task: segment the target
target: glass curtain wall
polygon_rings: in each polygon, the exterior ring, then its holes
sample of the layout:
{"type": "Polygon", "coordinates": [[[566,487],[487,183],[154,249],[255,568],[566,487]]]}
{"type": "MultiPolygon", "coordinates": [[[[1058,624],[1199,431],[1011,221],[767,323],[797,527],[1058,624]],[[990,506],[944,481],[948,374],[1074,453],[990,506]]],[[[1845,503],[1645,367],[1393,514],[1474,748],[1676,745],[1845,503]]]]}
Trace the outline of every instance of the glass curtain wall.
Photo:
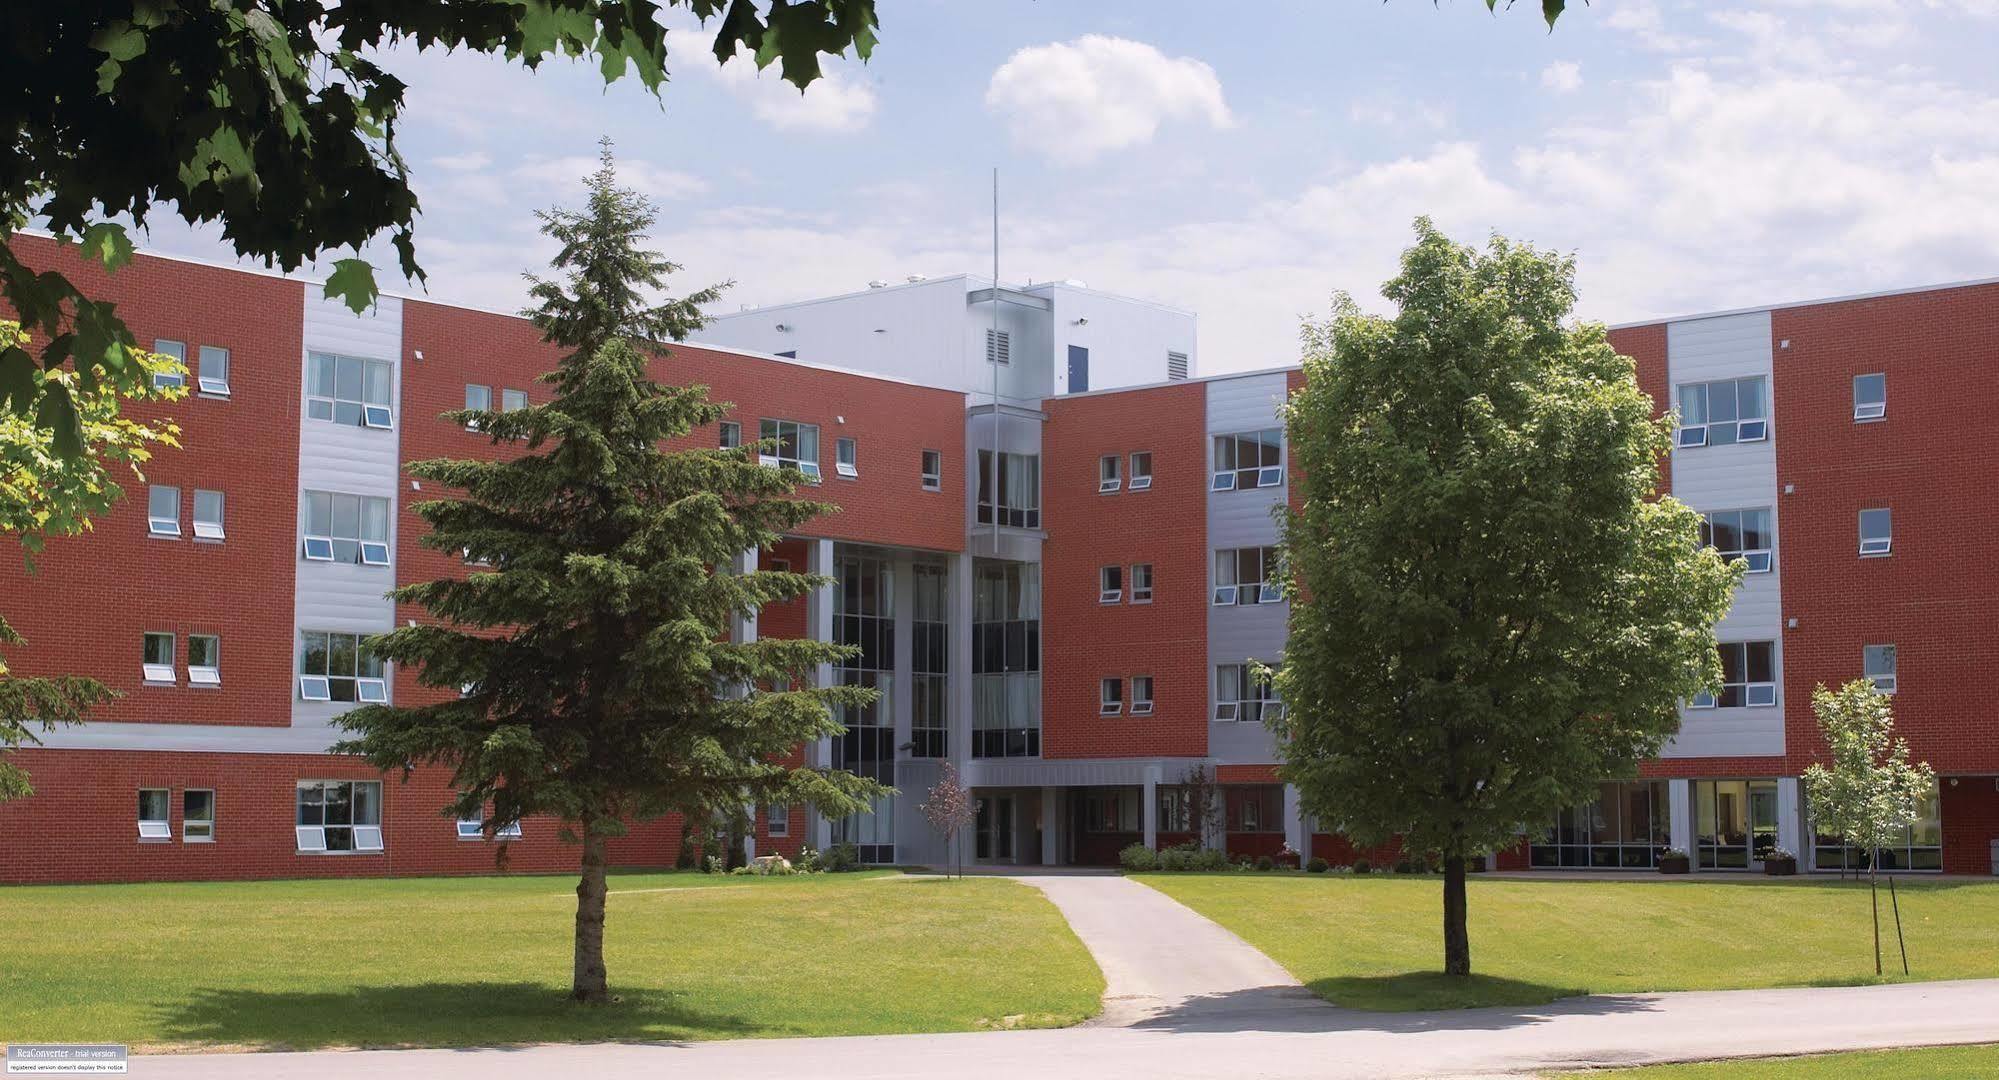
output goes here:
{"type": "MultiPolygon", "coordinates": [[[[1880,871],[1941,872],[1941,822],[1938,796],[1934,790],[1918,803],[1918,819],[1895,844],[1880,848],[1875,854],[1880,871]]],[[[1814,868],[1823,871],[1853,870],[1863,872],[1868,869],[1870,858],[1868,851],[1847,846],[1839,837],[1815,833],[1814,868]]]]}
{"type": "Polygon", "coordinates": [[[949,643],[949,602],[947,570],[943,565],[919,562],[913,566],[912,681],[912,755],[923,759],[948,757],[949,643]]]}
{"type": "MultiPolygon", "coordinates": [[[[886,558],[842,552],[836,558],[834,641],[856,647],[859,653],[841,662],[835,674],[839,684],[873,688],[880,694],[871,706],[839,706],[838,718],[847,731],[832,739],[831,765],[891,786],[895,781],[893,564],[886,558]]],[[[875,798],[870,809],[833,821],[832,842],[855,844],[863,863],[890,863],[894,861],[894,796],[875,798]]]]}
{"type": "Polygon", "coordinates": [[[1034,563],[982,560],[976,564],[973,627],[974,677],[973,757],[1039,757],[1041,748],[1040,695],[1040,566],[1034,563]]]}
{"type": "Polygon", "coordinates": [[[1602,783],[1594,801],[1558,812],[1553,824],[1537,839],[1530,842],[1530,863],[1536,868],[1653,868],[1670,843],[1670,816],[1667,782],[1660,779],[1602,783]]]}
{"type": "Polygon", "coordinates": [[[1752,869],[1770,856],[1777,846],[1777,797],[1775,780],[1703,780],[1693,784],[1695,827],[1695,866],[1704,869],[1752,869]]]}

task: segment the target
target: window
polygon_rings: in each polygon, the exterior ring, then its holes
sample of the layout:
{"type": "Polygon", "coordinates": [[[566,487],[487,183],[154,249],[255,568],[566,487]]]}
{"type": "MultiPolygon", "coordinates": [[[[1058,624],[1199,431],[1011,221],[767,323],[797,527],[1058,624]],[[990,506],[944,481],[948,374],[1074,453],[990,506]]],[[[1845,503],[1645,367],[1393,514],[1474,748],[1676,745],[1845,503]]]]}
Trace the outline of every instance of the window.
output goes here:
{"type": "Polygon", "coordinates": [[[151,485],[149,489],[149,532],[152,536],[177,538],[180,534],[179,519],[179,490],[177,486],[151,485]]]}
{"type": "Polygon", "coordinates": [[[1767,418],[1764,376],[1686,384],[1679,386],[1679,429],[1676,445],[1684,448],[1761,441],[1767,437],[1767,418]]]}
{"type": "MultiPolygon", "coordinates": [[[[474,384],[467,384],[465,388],[465,409],[476,411],[491,411],[493,403],[492,388],[486,385],[474,384]]],[[[476,419],[468,419],[465,426],[468,431],[476,431],[480,429],[480,422],[476,419]]]]}
{"type": "Polygon", "coordinates": [[[137,823],[138,837],[142,840],[170,840],[172,835],[169,814],[170,792],[166,789],[139,789],[137,803],[137,823]]]}
{"type": "Polygon", "coordinates": [[[1156,824],[1159,833],[1181,833],[1194,831],[1194,801],[1186,787],[1160,785],[1157,789],[1158,802],[1156,824]]]}
{"type": "Polygon", "coordinates": [[[1131,680],[1131,714],[1135,716],[1151,715],[1153,711],[1153,678],[1149,676],[1133,676],[1131,680]]]}
{"type": "Polygon", "coordinates": [[[390,362],[314,353],[309,356],[307,403],[308,418],[343,424],[385,429],[391,426],[391,390],[394,368],[390,362]]]}
{"type": "MultiPolygon", "coordinates": [[[[999,525],[1033,529],[1040,527],[1039,490],[1039,455],[1000,452],[997,473],[999,525]]],[[[978,496],[978,524],[993,524],[995,510],[992,488],[995,478],[991,451],[979,450],[978,496]]]]}
{"type": "Polygon", "coordinates": [[[1281,715],[1282,708],[1268,679],[1259,677],[1252,665],[1244,663],[1218,665],[1216,669],[1216,720],[1254,723],[1281,715]]]}
{"type": "Polygon", "coordinates": [[[857,478],[857,451],[856,440],[851,437],[838,437],[836,441],[836,474],[849,478],[857,478]]]}
{"type": "Polygon", "coordinates": [[[1701,544],[1714,548],[1726,561],[1740,559],[1746,563],[1748,573],[1762,573],[1771,570],[1772,548],[1769,509],[1710,512],[1703,515],[1700,530],[1701,544]]]}
{"type": "Polygon", "coordinates": [[[144,683],[176,684],[175,657],[175,639],[173,633],[149,632],[144,635],[142,671],[144,683]]]}
{"type": "Polygon", "coordinates": [[[1933,787],[1918,796],[1915,821],[1907,828],[1896,833],[1890,842],[1872,851],[1846,846],[1842,838],[1821,833],[1814,824],[1815,853],[1814,868],[1819,871],[1866,870],[1871,865],[1886,871],[1942,871],[1942,843],[1941,814],[1938,789],[1933,787]]]}
{"type": "Polygon", "coordinates": [[[1166,364],[1168,380],[1183,380],[1189,377],[1189,359],[1186,353],[1168,351],[1166,364]]]}
{"type": "Polygon", "coordinates": [[[201,394],[228,397],[231,391],[229,382],[230,368],[230,349],[205,345],[198,349],[199,364],[197,384],[201,394]]]}
{"type": "Polygon", "coordinates": [[[306,522],[304,542],[304,558],[311,561],[325,561],[380,566],[389,566],[388,528],[389,504],[387,498],[326,492],[308,491],[306,495],[306,522]]]}
{"type": "Polygon", "coordinates": [[[1856,375],[1853,380],[1853,418],[1857,421],[1884,419],[1886,402],[1885,373],[1856,375]]]}
{"type": "MultiPolygon", "coordinates": [[[[483,816],[474,816],[467,818],[459,818],[456,823],[456,832],[459,840],[481,840],[485,837],[483,816]]],[[[493,835],[498,839],[518,839],[522,836],[520,823],[517,821],[509,825],[498,828],[493,835]]]]}
{"type": "Polygon", "coordinates": [[[769,805],[764,808],[766,833],[773,838],[785,837],[789,835],[790,815],[789,807],[781,805],[769,805]]]}
{"type": "Polygon", "coordinates": [[[157,354],[166,355],[182,365],[183,371],[171,373],[156,373],[153,377],[154,388],[180,388],[185,386],[186,346],[184,342],[162,339],[157,339],[152,351],[157,354]]]}
{"type": "Polygon", "coordinates": [[[1081,393],[1089,391],[1089,352],[1086,347],[1070,344],[1067,348],[1068,369],[1067,374],[1067,393],[1081,393]]]}
{"type": "Polygon", "coordinates": [[[215,635],[191,634],[188,639],[188,673],[190,686],[220,686],[219,665],[219,637],[215,635]]]}
{"type": "Polygon", "coordinates": [[[1280,784],[1229,786],[1223,792],[1225,830],[1229,832],[1281,832],[1283,827],[1283,789],[1280,784]]]}
{"type": "Polygon", "coordinates": [[[211,789],[185,789],[183,793],[183,842],[194,843],[207,843],[214,841],[215,805],[215,792],[211,789]]]}
{"type": "Polygon", "coordinates": [[[1133,491],[1148,490],[1152,483],[1152,452],[1134,452],[1131,457],[1129,489],[1133,491]]]}
{"type": "Polygon", "coordinates": [[[296,786],[296,815],[295,830],[297,850],[302,853],[357,852],[379,852],[383,850],[381,826],[381,785],[379,781],[299,781],[296,786]]]}
{"type": "Polygon", "coordinates": [[[995,330],[988,328],[985,335],[987,363],[1010,364],[1010,332],[1002,330],[995,330]]]}
{"type": "Polygon", "coordinates": [[[1110,493],[1118,491],[1121,486],[1121,455],[1105,455],[1100,458],[1099,485],[1099,493],[1110,493]]]}
{"type": "Polygon", "coordinates": [[[1885,508],[1860,510],[1859,515],[1859,555],[1864,556],[1885,556],[1891,554],[1892,542],[1892,510],[1885,508]]]}
{"type": "Polygon", "coordinates": [[[1236,549],[1221,549],[1216,552],[1213,605],[1247,605],[1282,602],[1282,590],[1270,581],[1277,569],[1277,550],[1274,546],[1236,549]]]}
{"type": "Polygon", "coordinates": [[[1133,564],[1131,568],[1131,604],[1150,604],[1153,598],[1153,564],[1133,564]]]}
{"type": "Polygon", "coordinates": [[[914,602],[910,627],[913,641],[911,664],[913,701],[911,731],[911,753],[913,757],[936,758],[947,757],[950,708],[950,604],[947,568],[941,564],[919,561],[912,565],[914,602]]]}
{"type": "Polygon", "coordinates": [[[1720,698],[1707,694],[1696,695],[1691,707],[1700,708],[1727,707],[1767,707],[1776,705],[1776,693],[1774,677],[1774,642],[1722,642],[1719,647],[1724,674],[1720,698]]]}
{"type": "Polygon", "coordinates": [[[225,539],[224,518],[224,493],[214,490],[195,489],[193,504],[193,534],[197,539],[220,540],[225,539]]]}
{"type": "Polygon", "coordinates": [[[1040,699],[1040,564],[981,559],[975,564],[973,625],[974,704],[972,757],[1039,757],[1041,748],[1040,699]]]}
{"type": "Polygon", "coordinates": [[[301,634],[300,698],[307,701],[383,703],[388,700],[382,661],[367,650],[360,635],[347,633],[305,632],[301,634]]]}
{"type": "Polygon", "coordinates": [[[1132,788],[1090,788],[1083,797],[1083,831],[1090,833],[1137,833],[1141,831],[1139,796],[1142,789],[1132,788]]]}
{"type": "Polygon", "coordinates": [[[1123,707],[1123,680],[1113,677],[1100,679],[1100,715],[1105,716],[1120,715],[1123,707]]]}
{"type": "Polygon", "coordinates": [[[941,490],[942,463],[940,450],[923,450],[921,454],[921,482],[924,490],[941,490]]]}
{"type": "Polygon", "coordinates": [[[510,412],[525,409],[528,405],[527,391],[503,388],[501,396],[501,412],[510,412]]]}
{"type": "Polygon", "coordinates": [[[1892,644],[1865,646],[1863,660],[1865,677],[1871,681],[1876,691],[1883,694],[1894,694],[1897,689],[1897,647],[1892,644]]]}
{"type": "Polygon", "coordinates": [[[721,449],[738,449],[741,445],[741,428],[740,423],[733,421],[721,421],[718,426],[718,444],[721,449]]]}
{"type": "Polygon", "coordinates": [[[1253,432],[1214,436],[1214,463],[1211,490],[1219,492],[1280,486],[1283,480],[1282,430],[1274,428],[1253,432]]]}
{"type": "Polygon", "coordinates": [[[1671,844],[1670,804],[1667,780],[1641,780],[1601,782],[1593,801],[1560,810],[1552,816],[1552,823],[1537,835],[1530,833],[1529,864],[1536,868],[1562,868],[1635,869],[1653,867],[1671,844]]]}
{"type": "Polygon", "coordinates": [[[1123,573],[1121,565],[1100,567],[1100,604],[1118,604],[1122,598],[1122,579],[1123,573]]]}
{"type": "Polygon", "coordinates": [[[760,438],[765,444],[760,453],[760,461],[765,465],[794,467],[805,473],[808,478],[817,483],[821,476],[819,463],[818,426],[782,420],[763,419],[760,424],[760,438]]]}

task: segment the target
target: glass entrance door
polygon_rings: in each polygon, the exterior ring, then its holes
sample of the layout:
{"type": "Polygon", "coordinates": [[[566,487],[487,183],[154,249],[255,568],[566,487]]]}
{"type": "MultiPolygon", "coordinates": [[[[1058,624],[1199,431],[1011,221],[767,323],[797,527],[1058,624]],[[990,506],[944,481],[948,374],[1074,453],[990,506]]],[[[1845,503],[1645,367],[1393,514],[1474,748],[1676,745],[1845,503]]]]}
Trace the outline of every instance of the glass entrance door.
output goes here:
{"type": "Polygon", "coordinates": [[[1748,786],[1750,837],[1751,843],[1750,860],[1752,869],[1761,869],[1763,862],[1771,856],[1778,844],[1777,808],[1778,802],[1775,781],[1751,781],[1748,786]]]}
{"type": "Polygon", "coordinates": [[[1013,795],[992,795],[980,798],[975,827],[977,836],[976,859],[983,861],[1010,862],[1014,855],[1013,832],[1013,795]]]}
{"type": "Polygon", "coordinates": [[[1761,869],[1763,862],[1777,846],[1777,786],[1775,780],[1713,780],[1694,783],[1696,860],[1700,869],[1761,869]]]}

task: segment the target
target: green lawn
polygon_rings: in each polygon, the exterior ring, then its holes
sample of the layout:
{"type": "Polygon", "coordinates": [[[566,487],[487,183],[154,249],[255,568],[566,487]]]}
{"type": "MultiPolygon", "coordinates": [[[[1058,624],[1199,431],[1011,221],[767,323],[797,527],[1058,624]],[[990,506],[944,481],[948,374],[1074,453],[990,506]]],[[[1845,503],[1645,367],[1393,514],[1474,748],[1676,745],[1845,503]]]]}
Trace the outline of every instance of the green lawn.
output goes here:
{"type": "Polygon", "coordinates": [[[1971,1080],[1986,1080],[1999,1074],[1999,1045],[1969,1046],[1862,1052],[1769,1059],[1744,1059],[1621,1070],[1549,1074],[1573,1080],[1733,1080],[1748,1076],[1763,1080],[1971,1080]]]}
{"type": "Polygon", "coordinates": [[[1001,879],[899,879],[874,873],[761,879],[635,873],[612,878],[606,932],[607,965],[617,1005],[593,1009],[569,1004],[574,878],[506,877],[0,888],[0,1042],[116,1041],[153,1049],[507,1044],[575,1040],[656,1040],[938,1031],[1071,1024],[1096,1013],[1104,979],[1054,907],[1032,888],[1001,879]]]}
{"type": "MultiPolygon", "coordinates": [[[[1754,879],[1735,883],[1500,879],[1473,877],[1468,888],[1474,977],[1457,981],[1441,977],[1441,877],[1227,874],[1140,874],[1140,879],[1221,923],[1275,959],[1322,997],[1342,1005],[1383,1010],[1536,1004],[1576,994],[1865,983],[1874,981],[1866,884],[1812,879],[1754,879]]],[[[1899,885],[1913,980],[1999,977],[1999,883],[1927,881],[1899,885]]],[[[1900,977],[1885,887],[1881,893],[1887,961],[1900,977]]]]}

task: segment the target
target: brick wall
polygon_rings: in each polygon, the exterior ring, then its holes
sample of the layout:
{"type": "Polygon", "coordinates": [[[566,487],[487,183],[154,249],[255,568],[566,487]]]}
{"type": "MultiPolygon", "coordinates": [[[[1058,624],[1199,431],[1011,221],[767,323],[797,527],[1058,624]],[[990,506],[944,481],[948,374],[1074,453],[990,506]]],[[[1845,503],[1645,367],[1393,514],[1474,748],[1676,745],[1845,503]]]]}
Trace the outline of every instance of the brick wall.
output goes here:
{"type": "Polygon", "coordinates": [[[1208,692],[1206,645],[1207,604],[1205,387],[1197,382],[1106,395],[1050,399],[1043,404],[1049,418],[1043,433],[1043,522],[1049,537],[1043,548],[1043,756],[1049,758],[1200,756],[1207,754],[1208,692]],[[1153,676],[1155,711],[1150,717],[1099,716],[1101,678],[1125,679],[1127,707],[1133,675],[1153,676]],[[1130,565],[1147,562],[1154,567],[1154,598],[1151,604],[1130,604],[1130,565]],[[1099,603],[1099,568],[1123,566],[1125,597],[1115,606],[1099,603]],[[1124,485],[1115,494],[1098,494],[1099,457],[1119,454],[1124,485]],[[1154,479],[1149,490],[1129,491],[1130,454],[1151,451],[1154,479]]]}

